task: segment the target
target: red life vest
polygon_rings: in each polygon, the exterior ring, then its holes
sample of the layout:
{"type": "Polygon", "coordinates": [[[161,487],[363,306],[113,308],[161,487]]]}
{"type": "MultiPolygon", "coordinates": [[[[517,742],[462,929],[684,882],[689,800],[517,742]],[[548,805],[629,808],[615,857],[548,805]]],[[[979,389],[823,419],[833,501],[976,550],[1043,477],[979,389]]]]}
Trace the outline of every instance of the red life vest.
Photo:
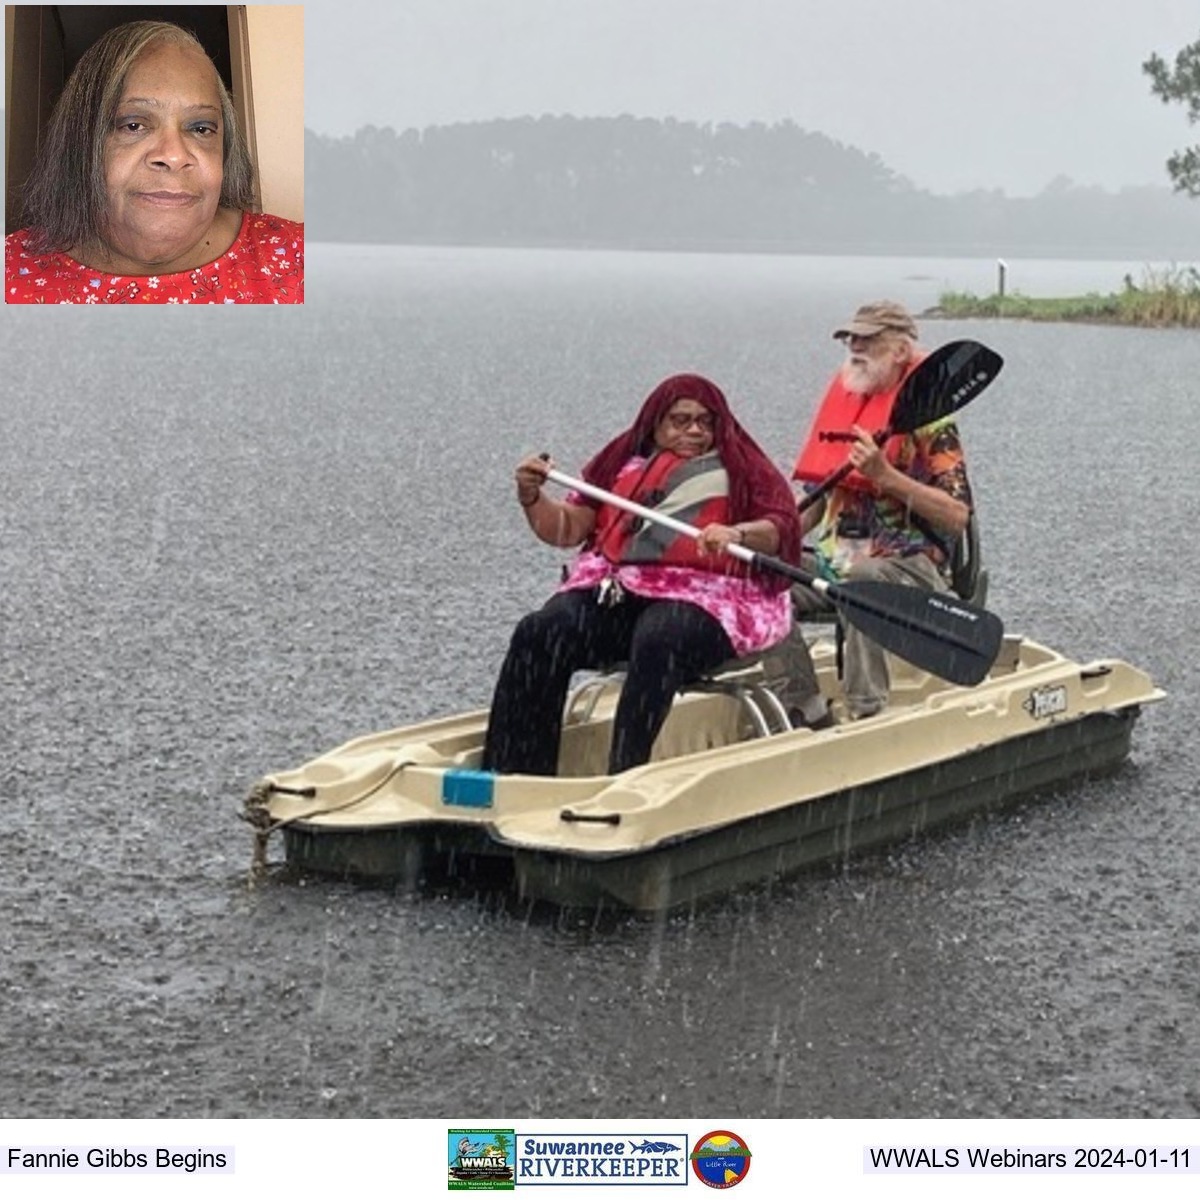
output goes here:
{"type": "MultiPolygon", "coordinates": [[[[699,528],[728,521],[728,478],[716,453],[686,459],[664,450],[653,454],[639,469],[621,471],[610,488],[614,493],[699,528]]],[[[612,563],[659,563],[733,574],[742,573],[739,561],[724,555],[699,556],[697,540],[603,503],[598,510],[593,547],[612,563]]]]}
{"type": "MultiPolygon", "coordinates": [[[[856,424],[875,434],[885,429],[903,379],[891,390],[867,396],[849,391],[843,383],[840,371],[831,382],[819,406],[792,472],[792,478],[811,484],[818,484],[846,464],[853,439],[851,427],[856,424]]],[[[857,471],[851,471],[838,485],[858,490],[874,492],[875,486],[857,471]]],[[[899,437],[888,440],[884,447],[884,454],[893,460],[899,443],[899,437]]]]}

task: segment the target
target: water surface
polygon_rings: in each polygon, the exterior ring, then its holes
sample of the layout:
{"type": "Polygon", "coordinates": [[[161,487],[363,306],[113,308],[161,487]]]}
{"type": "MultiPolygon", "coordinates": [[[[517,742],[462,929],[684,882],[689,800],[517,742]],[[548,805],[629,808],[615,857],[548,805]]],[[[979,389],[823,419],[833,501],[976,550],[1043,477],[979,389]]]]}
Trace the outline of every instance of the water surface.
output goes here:
{"type": "MultiPolygon", "coordinates": [[[[324,882],[247,884],[250,836],[235,814],[254,780],[364,732],[485,704],[512,624],[553,588],[561,555],[531,540],[512,494],[511,468],[523,453],[546,448],[570,472],[625,422],[658,379],[682,369],[711,374],[770,453],[788,465],[839,351],[828,332],[863,300],[889,294],[923,309],[944,289],[991,290],[995,263],[314,247],[310,303],[301,311],[4,311],[0,484],[0,706],[11,743],[0,770],[8,817],[0,876],[1,1116],[662,1116],[720,1111],[752,1116],[1197,1116],[1200,1030],[1193,592],[1200,343],[1195,333],[979,322],[926,322],[927,342],[976,336],[1006,356],[1003,377],[963,415],[996,610],[1010,626],[1082,658],[1116,654],[1144,666],[1172,697],[1143,716],[1128,768],[972,825],[663,918],[602,918],[517,907],[495,895],[405,893],[324,882]]],[[[1029,265],[1051,293],[1118,287],[1124,264],[1029,265]]]]}

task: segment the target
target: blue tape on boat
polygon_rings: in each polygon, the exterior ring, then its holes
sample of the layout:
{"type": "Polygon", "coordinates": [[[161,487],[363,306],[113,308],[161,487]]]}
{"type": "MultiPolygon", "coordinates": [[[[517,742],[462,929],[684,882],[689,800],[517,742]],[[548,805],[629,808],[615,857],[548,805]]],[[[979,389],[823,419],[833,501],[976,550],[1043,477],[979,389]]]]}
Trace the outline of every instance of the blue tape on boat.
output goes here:
{"type": "Polygon", "coordinates": [[[493,801],[495,777],[491,772],[466,769],[451,769],[444,773],[442,779],[442,800],[444,804],[480,808],[492,807],[493,801]]]}

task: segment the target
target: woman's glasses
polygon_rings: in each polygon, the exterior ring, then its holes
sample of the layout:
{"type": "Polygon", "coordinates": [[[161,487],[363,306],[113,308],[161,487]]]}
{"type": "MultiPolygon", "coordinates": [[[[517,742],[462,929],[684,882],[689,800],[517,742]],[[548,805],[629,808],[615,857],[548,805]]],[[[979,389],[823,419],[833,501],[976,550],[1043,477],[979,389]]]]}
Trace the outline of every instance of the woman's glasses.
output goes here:
{"type": "Polygon", "coordinates": [[[674,431],[684,432],[694,425],[702,431],[711,432],[714,428],[714,417],[712,413],[706,411],[699,413],[689,413],[677,412],[667,413],[663,419],[674,431]]]}

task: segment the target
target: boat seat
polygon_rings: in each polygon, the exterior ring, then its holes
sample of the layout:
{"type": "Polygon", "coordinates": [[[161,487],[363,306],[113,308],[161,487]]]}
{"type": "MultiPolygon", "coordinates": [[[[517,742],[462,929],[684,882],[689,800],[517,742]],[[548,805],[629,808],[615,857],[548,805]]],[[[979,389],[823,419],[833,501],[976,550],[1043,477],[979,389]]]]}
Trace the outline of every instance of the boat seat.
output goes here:
{"type": "Polygon", "coordinates": [[[982,563],[977,515],[972,509],[965,529],[956,542],[951,552],[950,567],[953,590],[962,599],[979,607],[985,607],[988,588],[988,572],[982,563]]]}
{"type": "Polygon", "coordinates": [[[762,655],[752,654],[742,658],[729,660],[713,671],[685,685],[680,689],[680,693],[723,694],[731,697],[739,702],[757,736],[765,737],[777,732],[787,732],[793,728],[785,707],[763,678],[759,666],[762,655]]]}
{"type": "MultiPolygon", "coordinates": [[[[755,736],[764,737],[791,730],[792,726],[784,706],[763,679],[759,667],[761,655],[753,654],[742,658],[728,660],[715,669],[684,685],[678,690],[678,694],[710,694],[725,695],[737,701],[755,736]]],[[[606,689],[620,685],[627,671],[627,662],[609,664],[578,683],[569,694],[565,706],[566,719],[581,722],[590,720],[600,697],[606,689]]]]}

